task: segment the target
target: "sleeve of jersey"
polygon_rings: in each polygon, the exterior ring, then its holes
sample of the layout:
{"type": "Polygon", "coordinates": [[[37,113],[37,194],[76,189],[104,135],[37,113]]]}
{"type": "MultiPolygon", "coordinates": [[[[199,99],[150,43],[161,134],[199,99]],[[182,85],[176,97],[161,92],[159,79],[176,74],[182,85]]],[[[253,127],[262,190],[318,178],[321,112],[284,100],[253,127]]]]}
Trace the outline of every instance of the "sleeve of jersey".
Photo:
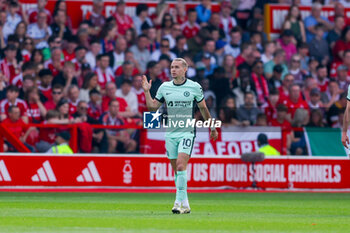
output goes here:
{"type": "Polygon", "coordinates": [[[199,83],[194,90],[194,94],[196,102],[199,103],[204,99],[204,96],[202,87],[201,87],[199,83]]]}
{"type": "Polygon", "coordinates": [[[162,90],[163,85],[161,85],[158,89],[156,94],[155,99],[161,103],[165,103],[163,102],[165,101],[162,90]]]}
{"type": "Polygon", "coordinates": [[[347,100],[350,101],[350,86],[349,84],[348,89],[347,100]]]}

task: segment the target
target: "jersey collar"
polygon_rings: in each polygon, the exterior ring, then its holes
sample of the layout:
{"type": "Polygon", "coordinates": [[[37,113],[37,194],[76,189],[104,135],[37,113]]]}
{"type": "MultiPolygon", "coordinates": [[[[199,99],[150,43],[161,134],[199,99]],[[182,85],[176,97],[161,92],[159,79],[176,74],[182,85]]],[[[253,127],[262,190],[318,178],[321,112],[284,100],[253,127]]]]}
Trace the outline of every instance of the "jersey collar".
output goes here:
{"type": "Polygon", "coordinates": [[[183,83],[179,84],[175,84],[173,80],[173,85],[177,86],[181,86],[185,84],[187,82],[187,78],[185,78],[185,81],[183,83]]]}

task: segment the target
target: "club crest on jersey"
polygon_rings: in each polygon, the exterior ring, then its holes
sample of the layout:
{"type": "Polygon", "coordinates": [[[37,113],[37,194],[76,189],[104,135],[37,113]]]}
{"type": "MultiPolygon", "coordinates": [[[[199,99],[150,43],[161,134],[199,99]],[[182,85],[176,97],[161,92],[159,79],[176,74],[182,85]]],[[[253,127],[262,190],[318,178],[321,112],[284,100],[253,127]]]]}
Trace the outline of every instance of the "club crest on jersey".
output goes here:
{"type": "Polygon", "coordinates": [[[191,94],[187,91],[185,91],[184,94],[185,97],[187,97],[191,94]]]}

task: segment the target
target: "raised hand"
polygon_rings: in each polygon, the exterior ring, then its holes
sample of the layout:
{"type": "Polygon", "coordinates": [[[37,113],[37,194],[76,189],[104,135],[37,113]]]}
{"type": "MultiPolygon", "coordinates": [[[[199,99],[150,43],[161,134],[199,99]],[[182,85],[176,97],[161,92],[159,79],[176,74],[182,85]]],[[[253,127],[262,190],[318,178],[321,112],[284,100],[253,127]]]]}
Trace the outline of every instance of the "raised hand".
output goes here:
{"type": "Polygon", "coordinates": [[[144,74],[142,77],[142,87],[144,90],[146,92],[150,90],[152,82],[152,81],[151,79],[148,83],[147,78],[144,74]]]}

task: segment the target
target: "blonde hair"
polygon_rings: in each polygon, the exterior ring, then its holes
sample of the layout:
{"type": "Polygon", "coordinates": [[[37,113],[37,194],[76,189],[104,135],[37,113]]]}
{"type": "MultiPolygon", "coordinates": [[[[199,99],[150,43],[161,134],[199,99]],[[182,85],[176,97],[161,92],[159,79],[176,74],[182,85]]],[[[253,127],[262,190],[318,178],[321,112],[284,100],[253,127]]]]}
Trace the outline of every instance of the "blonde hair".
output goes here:
{"type": "Polygon", "coordinates": [[[187,70],[188,68],[188,64],[185,59],[181,58],[176,58],[172,61],[174,62],[175,61],[181,62],[184,68],[185,67],[187,70]]]}

